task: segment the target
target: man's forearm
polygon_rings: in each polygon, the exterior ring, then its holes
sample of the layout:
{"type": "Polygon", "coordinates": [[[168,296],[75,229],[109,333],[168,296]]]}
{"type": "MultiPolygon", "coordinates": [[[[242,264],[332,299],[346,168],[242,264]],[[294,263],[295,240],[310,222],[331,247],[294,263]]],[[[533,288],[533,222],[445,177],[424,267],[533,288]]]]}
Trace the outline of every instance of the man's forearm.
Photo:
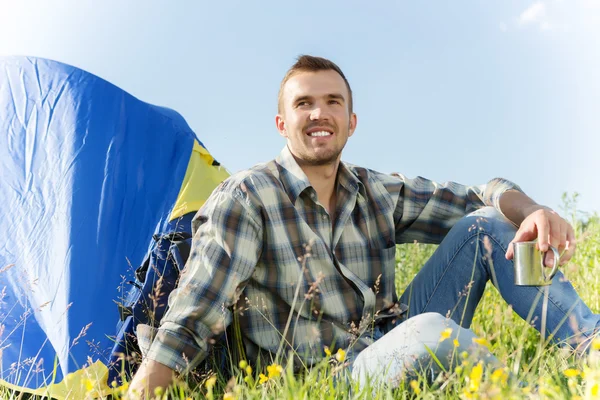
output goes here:
{"type": "Polygon", "coordinates": [[[154,394],[156,388],[161,387],[166,389],[173,381],[174,377],[174,371],[170,368],[158,362],[151,360],[144,360],[135,375],[130,385],[128,393],[129,398],[134,399],[148,399],[153,398],[154,394]]]}
{"type": "Polygon", "coordinates": [[[533,200],[522,192],[515,190],[508,190],[502,194],[499,201],[501,212],[512,222],[517,226],[520,226],[524,219],[530,214],[539,209],[548,208],[538,204],[533,200]]]}

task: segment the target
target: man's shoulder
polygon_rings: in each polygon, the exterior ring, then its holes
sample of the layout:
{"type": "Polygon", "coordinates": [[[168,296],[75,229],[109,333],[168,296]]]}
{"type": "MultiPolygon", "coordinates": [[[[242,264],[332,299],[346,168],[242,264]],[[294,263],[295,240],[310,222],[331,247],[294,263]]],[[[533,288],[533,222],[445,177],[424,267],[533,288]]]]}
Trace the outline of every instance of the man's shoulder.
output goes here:
{"type": "Polygon", "coordinates": [[[368,168],[345,162],[343,163],[349,171],[364,185],[382,185],[385,187],[390,189],[400,187],[403,183],[404,180],[402,175],[396,174],[389,174],[381,172],[368,168]]]}
{"type": "Polygon", "coordinates": [[[259,192],[262,190],[279,186],[279,172],[273,160],[268,162],[257,164],[250,168],[236,172],[229,177],[221,184],[220,189],[222,191],[245,191],[259,192]]]}

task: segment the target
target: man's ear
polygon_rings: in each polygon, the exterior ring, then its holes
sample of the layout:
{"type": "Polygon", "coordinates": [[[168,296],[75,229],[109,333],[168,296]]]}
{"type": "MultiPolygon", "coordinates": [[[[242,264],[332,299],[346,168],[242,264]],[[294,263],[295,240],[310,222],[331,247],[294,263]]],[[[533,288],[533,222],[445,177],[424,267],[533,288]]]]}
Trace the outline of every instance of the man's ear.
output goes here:
{"type": "Polygon", "coordinates": [[[287,130],[286,129],[286,125],[282,115],[281,114],[277,114],[275,118],[276,126],[279,133],[282,137],[288,138],[287,130]]]}
{"type": "Polygon", "coordinates": [[[353,112],[350,116],[349,131],[348,137],[352,136],[356,128],[357,124],[357,115],[354,113],[353,112]]]}

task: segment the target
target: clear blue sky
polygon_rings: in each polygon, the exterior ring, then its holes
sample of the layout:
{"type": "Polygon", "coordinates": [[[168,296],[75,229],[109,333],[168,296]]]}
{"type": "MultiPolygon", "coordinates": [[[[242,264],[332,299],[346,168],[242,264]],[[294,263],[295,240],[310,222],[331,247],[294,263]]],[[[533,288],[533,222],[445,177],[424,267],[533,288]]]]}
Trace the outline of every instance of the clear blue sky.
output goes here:
{"type": "Polygon", "coordinates": [[[146,102],[169,107],[180,112],[217,159],[233,172],[273,158],[285,144],[275,129],[276,98],[279,82],[297,55],[305,53],[330,58],[341,66],[353,87],[359,127],[344,151],[344,160],[384,172],[400,172],[411,177],[419,175],[435,180],[479,184],[499,175],[515,182],[537,201],[558,209],[562,192],[580,192],[580,209],[600,212],[600,39],[600,0],[478,1],[447,2],[379,1],[286,1],[61,1],[0,0],[0,55],[37,55],[75,65],[106,79],[146,102]]]}

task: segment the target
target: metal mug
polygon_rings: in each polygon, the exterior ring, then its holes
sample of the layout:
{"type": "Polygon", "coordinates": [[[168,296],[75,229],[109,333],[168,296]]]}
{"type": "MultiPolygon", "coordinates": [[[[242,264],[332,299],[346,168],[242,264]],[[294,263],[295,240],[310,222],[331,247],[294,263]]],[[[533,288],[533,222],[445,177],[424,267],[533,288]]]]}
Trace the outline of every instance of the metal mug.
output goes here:
{"type": "Polygon", "coordinates": [[[552,279],[557,272],[560,255],[555,247],[549,246],[549,250],[553,251],[554,255],[554,264],[549,274],[546,272],[546,268],[544,264],[544,259],[545,253],[537,249],[535,240],[529,242],[517,242],[513,243],[514,255],[514,264],[515,280],[514,278],[515,285],[524,286],[543,286],[550,285],[552,279]]]}

